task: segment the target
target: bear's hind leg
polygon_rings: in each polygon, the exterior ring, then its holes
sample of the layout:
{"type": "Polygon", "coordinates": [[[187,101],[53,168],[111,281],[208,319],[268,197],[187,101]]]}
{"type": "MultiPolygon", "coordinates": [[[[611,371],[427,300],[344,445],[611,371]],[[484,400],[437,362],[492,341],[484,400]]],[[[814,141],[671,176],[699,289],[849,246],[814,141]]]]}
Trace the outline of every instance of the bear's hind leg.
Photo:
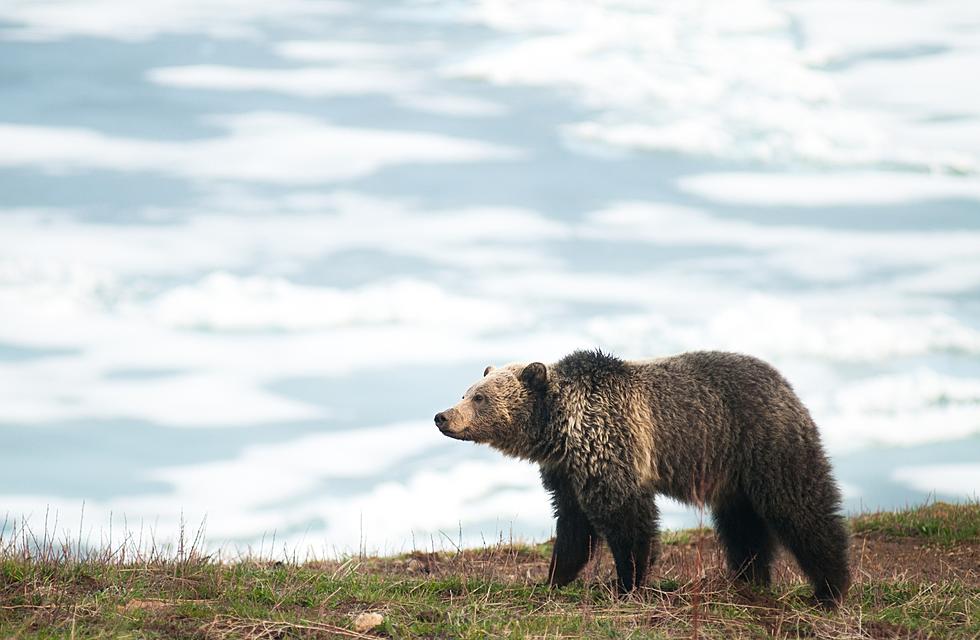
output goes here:
{"type": "Polygon", "coordinates": [[[839,493],[831,476],[829,464],[821,457],[815,456],[807,461],[792,461],[779,468],[787,472],[757,487],[752,503],[765,519],[781,543],[792,553],[801,569],[812,582],[817,600],[825,607],[833,608],[840,604],[850,583],[849,560],[849,534],[843,517],[838,513],[840,501],[839,493]]]}
{"type": "Polygon", "coordinates": [[[643,495],[626,501],[620,508],[608,511],[600,517],[594,518],[597,526],[605,538],[614,557],[617,573],[617,587],[620,594],[628,593],[644,584],[649,565],[659,554],[658,512],[652,495],[643,495]]]}
{"type": "Polygon", "coordinates": [[[771,581],[770,569],[774,550],[774,537],[765,521],[758,514],[744,495],[739,493],[715,505],[712,513],[717,533],[725,550],[729,566],[736,580],[767,587],[771,581]]]}
{"type": "Polygon", "coordinates": [[[601,539],[583,511],[571,487],[565,478],[556,473],[541,472],[544,485],[552,494],[552,500],[556,518],[556,537],[548,574],[549,584],[554,587],[564,586],[573,581],[594,553],[601,539]]]}
{"type": "Polygon", "coordinates": [[[849,538],[843,519],[834,512],[804,523],[794,518],[788,518],[774,521],[773,525],[781,541],[795,557],[800,567],[813,584],[815,595],[819,603],[828,608],[834,608],[841,603],[850,581],[848,556],[849,538]]]}

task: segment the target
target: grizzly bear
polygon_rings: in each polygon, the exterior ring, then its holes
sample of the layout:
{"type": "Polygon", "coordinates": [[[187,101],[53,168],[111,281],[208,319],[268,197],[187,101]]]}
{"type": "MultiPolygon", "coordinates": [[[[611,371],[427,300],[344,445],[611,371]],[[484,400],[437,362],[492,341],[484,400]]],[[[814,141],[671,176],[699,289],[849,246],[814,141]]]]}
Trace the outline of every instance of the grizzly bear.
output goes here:
{"type": "Polygon", "coordinates": [[[452,438],[488,444],[506,454],[538,463],[545,488],[551,493],[557,524],[548,582],[556,587],[573,581],[604,538],[614,557],[620,594],[643,585],[647,569],[659,554],[658,515],[653,496],[660,493],[687,503],[709,507],[729,565],[736,579],[765,586],[770,583],[770,568],[777,542],[787,547],[811,582],[819,602],[831,608],[841,602],[849,583],[849,535],[840,510],[840,494],[811,416],[786,380],[772,366],[754,357],[724,352],[693,352],[658,359],[626,361],[598,351],[577,351],[549,366],[539,362],[485,368],[483,379],[471,386],[457,405],[434,416],[439,431],[452,438]]]}

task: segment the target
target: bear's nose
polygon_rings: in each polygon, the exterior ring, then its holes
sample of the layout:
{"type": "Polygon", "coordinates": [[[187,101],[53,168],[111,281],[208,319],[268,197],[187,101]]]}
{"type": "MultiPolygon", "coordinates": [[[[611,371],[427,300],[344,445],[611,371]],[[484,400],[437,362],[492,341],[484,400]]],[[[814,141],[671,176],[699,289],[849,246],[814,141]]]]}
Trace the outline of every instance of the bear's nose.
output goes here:
{"type": "Polygon", "coordinates": [[[435,415],[434,419],[435,423],[438,427],[442,427],[447,421],[447,419],[443,412],[440,412],[435,415]]]}

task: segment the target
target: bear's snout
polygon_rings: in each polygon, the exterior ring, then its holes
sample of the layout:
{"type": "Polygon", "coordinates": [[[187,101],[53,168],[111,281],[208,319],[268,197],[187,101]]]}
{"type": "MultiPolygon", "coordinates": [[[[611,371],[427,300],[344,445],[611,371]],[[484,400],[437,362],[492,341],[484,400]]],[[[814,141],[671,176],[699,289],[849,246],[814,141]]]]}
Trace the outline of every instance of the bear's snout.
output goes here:
{"type": "Polygon", "coordinates": [[[437,413],[434,418],[435,424],[442,434],[452,437],[457,436],[452,427],[451,415],[452,409],[448,410],[437,413]]]}
{"type": "Polygon", "coordinates": [[[442,434],[455,439],[463,439],[465,428],[461,423],[460,417],[458,413],[455,409],[450,409],[437,413],[434,417],[434,421],[437,427],[442,434]]]}

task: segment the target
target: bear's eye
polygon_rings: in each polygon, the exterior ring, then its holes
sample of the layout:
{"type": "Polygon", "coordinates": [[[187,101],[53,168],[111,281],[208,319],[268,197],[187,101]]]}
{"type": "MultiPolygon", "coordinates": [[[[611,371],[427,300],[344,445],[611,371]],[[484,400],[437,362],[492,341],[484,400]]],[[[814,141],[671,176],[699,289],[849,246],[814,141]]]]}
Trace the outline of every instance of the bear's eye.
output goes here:
{"type": "Polygon", "coordinates": [[[472,398],[474,402],[479,403],[483,402],[485,398],[482,394],[475,394],[472,398]]]}

